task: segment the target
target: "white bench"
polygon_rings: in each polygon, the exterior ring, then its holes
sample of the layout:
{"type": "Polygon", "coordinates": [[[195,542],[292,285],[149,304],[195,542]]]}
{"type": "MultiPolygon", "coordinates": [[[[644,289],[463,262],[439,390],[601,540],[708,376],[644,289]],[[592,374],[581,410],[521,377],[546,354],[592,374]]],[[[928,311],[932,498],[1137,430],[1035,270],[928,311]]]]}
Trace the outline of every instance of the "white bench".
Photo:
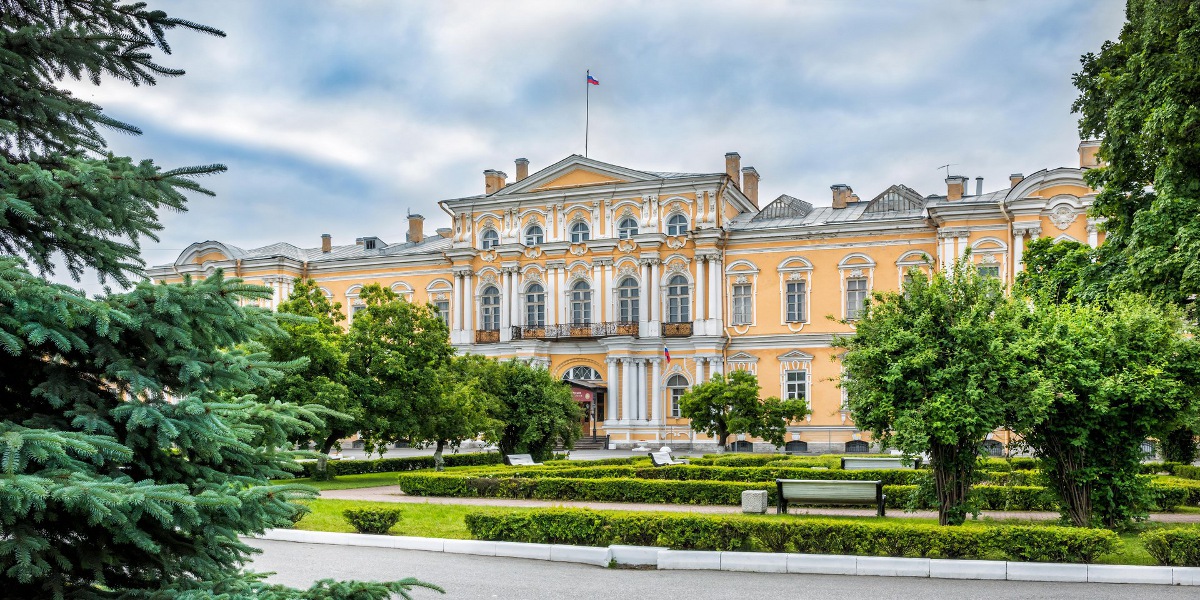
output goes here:
{"type": "Polygon", "coordinates": [[[900,469],[916,469],[920,467],[921,460],[920,457],[915,458],[907,465],[904,464],[904,459],[897,457],[841,457],[841,468],[844,470],[877,470],[900,469]]]}
{"type": "Polygon", "coordinates": [[[514,454],[505,456],[505,464],[512,466],[539,466],[543,464],[535,462],[530,454],[514,454]]]}
{"type": "Polygon", "coordinates": [[[654,466],[680,465],[689,464],[689,461],[685,459],[677,460],[674,459],[669,452],[663,452],[650,452],[649,455],[654,466]]]}
{"type": "Polygon", "coordinates": [[[876,505],[877,515],[881,517],[885,516],[885,505],[886,495],[882,494],[882,481],[830,480],[801,480],[777,479],[778,503],[778,514],[786,514],[788,505],[791,502],[818,505],[876,505]]]}

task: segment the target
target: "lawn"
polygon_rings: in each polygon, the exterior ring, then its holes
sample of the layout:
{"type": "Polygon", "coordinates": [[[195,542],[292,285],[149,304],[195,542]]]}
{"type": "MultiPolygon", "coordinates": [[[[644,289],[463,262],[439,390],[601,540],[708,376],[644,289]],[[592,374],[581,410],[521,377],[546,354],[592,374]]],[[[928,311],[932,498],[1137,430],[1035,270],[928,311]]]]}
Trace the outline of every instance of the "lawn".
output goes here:
{"type": "MultiPolygon", "coordinates": [[[[464,505],[420,504],[404,504],[364,501],[316,499],[310,502],[311,513],[297,524],[295,528],[304,530],[354,533],[354,529],[343,519],[342,512],[347,509],[358,508],[400,508],[403,512],[401,520],[389,533],[396,535],[458,539],[470,539],[470,535],[465,525],[464,518],[467,513],[523,510],[506,507],[491,507],[464,505]]],[[[1102,564],[1155,565],[1154,560],[1145,550],[1136,533],[1127,533],[1120,536],[1124,544],[1120,552],[1105,557],[1098,561],[1102,564]]],[[[877,517],[841,517],[790,515],[784,516],[770,514],[754,517],[766,519],[834,519],[850,521],[877,522],[877,517]]],[[[1014,520],[998,521],[985,519],[978,521],[968,521],[963,527],[980,526],[986,524],[1030,524],[1025,521],[1014,520]]],[[[936,519],[904,518],[904,522],[936,524],[936,519]]]]}
{"type": "Polygon", "coordinates": [[[330,481],[316,481],[309,478],[302,478],[290,480],[274,480],[273,483],[297,483],[311,486],[321,490],[332,490],[353,489],[397,485],[397,472],[385,472],[383,473],[371,473],[352,475],[341,475],[330,481]]]}

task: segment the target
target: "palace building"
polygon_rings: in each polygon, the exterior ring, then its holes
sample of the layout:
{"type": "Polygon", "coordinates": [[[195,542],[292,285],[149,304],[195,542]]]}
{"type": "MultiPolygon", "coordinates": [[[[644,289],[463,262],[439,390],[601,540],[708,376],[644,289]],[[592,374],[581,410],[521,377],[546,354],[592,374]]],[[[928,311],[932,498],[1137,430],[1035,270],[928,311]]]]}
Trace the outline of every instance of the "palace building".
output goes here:
{"type": "MultiPolygon", "coordinates": [[[[215,240],[191,244],[174,263],[149,269],[151,279],[177,283],[186,275],[201,279],[217,269],[276,290],[271,308],[287,297],[296,278],[311,278],[353,318],[362,286],[379,282],[411,301],[433,303],[448,323],[452,342],[460,351],[529,362],[571,382],[588,411],[583,435],[605,437],[614,448],[645,444],[700,447],[713,444],[679,417],[679,399],[688,388],[717,374],[739,369],[756,373],[765,396],[806,399],[812,415],[789,426],[788,451],[865,451],[871,446],[844,409],[834,336],[848,333],[870,292],[899,289],[909,268],[945,269],[968,250],[979,271],[1011,285],[1022,266],[1022,251],[1028,240],[1043,236],[1098,244],[1103,234],[1086,214],[1095,194],[1083,180],[1083,170],[1096,166],[1097,141],[1079,145],[1080,166],[1013,175],[1002,189],[984,192],[982,179],[950,175],[941,194],[925,195],[898,183],[864,200],[846,184],[831,185],[832,205],[819,207],[788,195],[759,202],[760,175],[734,152],[726,155],[723,173],[643,172],[574,155],[531,174],[528,159],[516,159],[514,181],[501,171],[485,170],[482,194],[439,202],[452,226],[427,235],[422,215],[411,215],[404,241],[363,236],[352,245],[335,245],[328,234],[312,249],[281,243],[248,250],[215,240]]],[[[757,440],[738,440],[756,450],[770,448],[757,440]]]]}

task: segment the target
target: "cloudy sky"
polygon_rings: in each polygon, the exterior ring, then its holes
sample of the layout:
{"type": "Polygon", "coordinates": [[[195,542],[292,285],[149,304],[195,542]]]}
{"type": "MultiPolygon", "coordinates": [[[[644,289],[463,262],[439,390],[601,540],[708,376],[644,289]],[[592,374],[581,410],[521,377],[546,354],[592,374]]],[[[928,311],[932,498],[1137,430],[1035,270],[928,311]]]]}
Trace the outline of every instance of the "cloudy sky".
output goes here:
{"type": "Polygon", "coordinates": [[[724,152],[736,151],[762,174],[761,196],[767,200],[785,192],[818,205],[830,203],[830,184],[847,183],[866,199],[893,183],[904,183],[924,194],[944,192],[942,164],[958,174],[984,177],[988,190],[1006,186],[1008,173],[1076,164],[1076,118],[1070,111],[1079,56],[1116,37],[1124,18],[1119,1],[1024,1],[634,2],[397,2],[381,0],[182,0],[160,4],[175,15],[220,28],[229,35],[223,39],[179,31],[171,38],[174,54],[161,62],[187,70],[184,78],[166,79],[153,88],[129,88],[115,82],[71,86],[115,116],[142,127],[143,137],[110,136],[113,151],[173,166],[224,162],[230,172],[205,181],[218,197],[194,199],[188,213],[164,215],[162,242],[146,248],[149,263],[168,263],[190,242],[214,238],[246,248],[282,241],[316,247],[321,233],[331,233],[336,245],[367,234],[402,242],[407,210],[425,214],[427,230],[449,224],[435,202],[482,192],[484,169],[497,168],[515,176],[512,159],[527,156],[534,171],[583,149],[585,72],[588,68],[602,85],[591,88],[590,157],[634,168],[661,171],[722,172],[724,152]]]}

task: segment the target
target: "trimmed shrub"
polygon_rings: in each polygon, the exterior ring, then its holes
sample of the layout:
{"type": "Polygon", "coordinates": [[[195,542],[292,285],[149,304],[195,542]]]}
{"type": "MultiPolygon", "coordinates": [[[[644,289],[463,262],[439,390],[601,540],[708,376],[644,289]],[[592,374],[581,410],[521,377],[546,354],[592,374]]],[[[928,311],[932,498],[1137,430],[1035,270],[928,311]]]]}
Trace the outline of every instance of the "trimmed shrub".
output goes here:
{"type": "Polygon", "coordinates": [[[620,502],[716,505],[735,505],[740,503],[741,492],[747,490],[767,490],[773,500],[776,493],[776,484],[709,481],[660,481],[625,478],[581,479],[546,477],[501,478],[441,473],[404,473],[398,475],[398,482],[405,494],[421,496],[482,497],[620,502]]]}
{"type": "Polygon", "coordinates": [[[401,509],[393,509],[368,508],[364,509],[350,509],[343,511],[343,515],[346,520],[358,533],[384,535],[395,525],[399,522],[402,513],[401,509]]]}
{"type": "Polygon", "coordinates": [[[999,458],[989,458],[983,459],[983,465],[982,470],[991,471],[1018,471],[1035,470],[1040,468],[1040,462],[1037,458],[1023,457],[1014,457],[1009,459],[999,458]]]}
{"type": "Polygon", "coordinates": [[[1140,464],[1140,473],[1146,475],[1157,475],[1164,472],[1171,475],[1176,474],[1176,469],[1180,466],[1185,466],[1180,463],[1171,461],[1164,462],[1149,462],[1140,464]]]}
{"type": "Polygon", "coordinates": [[[1176,465],[1173,470],[1173,474],[1178,477],[1195,480],[1200,480],[1200,467],[1189,465],[1176,465]]]}
{"type": "Polygon", "coordinates": [[[1004,558],[1066,562],[1089,562],[1120,547],[1118,535],[1110,531],[1048,526],[976,526],[954,527],[882,521],[866,522],[827,519],[755,518],[736,516],[670,515],[647,513],[611,513],[574,509],[553,509],[529,511],[468,513],[465,524],[475,539],[602,546],[614,544],[652,545],[687,550],[754,551],[954,558],[1004,558]]]}
{"type": "Polygon", "coordinates": [[[504,471],[472,472],[481,476],[502,476],[523,478],[554,477],[580,479],[630,478],[654,480],[763,482],[773,482],[777,479],[851,480],[878,480],[887,485],[905,485],[917,483],[927,472],[901,469],[883,470],[854,470],[850,471],[804,468],[770,467],[737,467],[682,465],[673,465],[664,467],[642,466],[609,466],[549,469],[523,469],[519,471],[504,471]]]}
{"type": "Polygon", "coordinates": [[[1157,482],[1153,482],[1148,485],[1150,496],[1157,510],[1168,512],[1172,512],[1182,505],[1187,504],[1193,490],[1186,486],[1157,482]]]}
{"type": "MultiPolygon", "coordinates": [[[[385,458],[370,460],[350,460],[328,461],[327,470],[334,475],[347,475],[373,473],[412,471],[422,469],[433,469],[435,466],[433,456],[385,458]]],[[[445,467],[494,465],[502,464],[501,454],[494,452],[451,454],[444,455],[445,467]]],[[[315,477],[317,473],[317,461],[301,462],[307,477],[315,477]]]]}
{"type": "Polygon", "coordinates": [[[770,461],[763,466],[771,466],[797,468],[812,467],[823,467],[829,469],[840,469],[840,457],[836,456],[793,456],[785,459],[770,461]]]}
{"type": "Polygon", "coordinates": [[[1183,527],[1185,528],[1156,529],[1145,532],[1139,536],[1148,553],[1161,565],[1200,567],[1200,528],[1194,527],[1183,527]]]}
{"type": "MultiPolygon", "coordinates": [[[[998,511],[1055,511],[1059,509],[1056,497],[1051,490],[1037,486],[1010,486],[976,485],[971,488],[970,497],[981,510],[998,511]]],[[[918,492],[918,485],[885,485],[883,491],[886,496],[885,504],[887,508],[902,509],[908,507],[910,496],[918,492]]],[[[925,503],[918,508],[935,509],[937,504],[925,503]]]]}

